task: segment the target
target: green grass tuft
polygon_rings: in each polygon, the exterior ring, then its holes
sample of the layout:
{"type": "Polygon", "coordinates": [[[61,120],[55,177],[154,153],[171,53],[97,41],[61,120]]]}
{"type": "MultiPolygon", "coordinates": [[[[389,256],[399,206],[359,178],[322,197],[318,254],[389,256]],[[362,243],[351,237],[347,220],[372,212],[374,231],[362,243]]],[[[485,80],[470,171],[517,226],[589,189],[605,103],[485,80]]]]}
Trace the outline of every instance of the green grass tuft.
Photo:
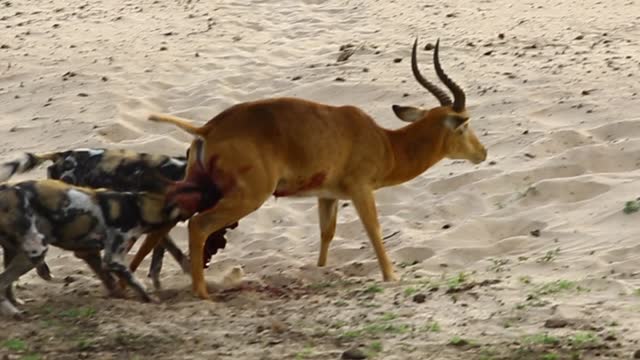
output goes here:
{"type": "Polygon", "coordinates": [[[538,334],[537,334],[525,337],[524,342],[530,344],[538,344],[555,345],[560,343],[560,339],[551,335],[547,333],[540,333],[538,334]]]}
{"type": "Polygon", "coordinates": [[[626,202],[624,207],[622,211],[626,214],[631,214],[639,211],[640,209],[640,201],[638,200],[632,200],[626,202]]]}
{"type": "Polygon", "coordinates": [[[366,293],[380,293],[384,291],[384,289],[380,286],[376,284],[370,286],[363,291],[366,293]]]}
{"type": "Polygon", "coordinates": [[[4,347],[9,350],[14,351],[23,351],[27,349],[27,344],[25,341],[18,339],[9,339],[5,341],[4,340],[3,347],[4,347]]]}

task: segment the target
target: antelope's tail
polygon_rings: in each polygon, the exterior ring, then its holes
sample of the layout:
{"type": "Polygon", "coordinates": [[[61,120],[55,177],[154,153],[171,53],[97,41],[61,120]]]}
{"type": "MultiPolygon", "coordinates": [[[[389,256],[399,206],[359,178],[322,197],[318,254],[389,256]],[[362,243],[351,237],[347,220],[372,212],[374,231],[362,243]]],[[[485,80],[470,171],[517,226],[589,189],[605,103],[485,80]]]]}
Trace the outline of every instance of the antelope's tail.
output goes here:
{"type": "Polygon", "coordinates": [[[195,136],[202,136],[202,128],[194,125],[188,120],[174,116],[166,114],[152,113],[148,118],[148,120],[156,122],[168,123],[172,124],[189,133],[195,136]]]}

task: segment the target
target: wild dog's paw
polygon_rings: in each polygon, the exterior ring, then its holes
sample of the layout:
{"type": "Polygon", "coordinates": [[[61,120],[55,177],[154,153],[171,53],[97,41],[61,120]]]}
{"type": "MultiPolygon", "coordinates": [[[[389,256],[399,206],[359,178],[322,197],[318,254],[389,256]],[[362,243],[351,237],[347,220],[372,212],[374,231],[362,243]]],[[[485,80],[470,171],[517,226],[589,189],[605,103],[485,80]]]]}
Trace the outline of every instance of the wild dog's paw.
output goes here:
{"type": "Polygon", "coordinates": [[[181,266],[183,272],[189,274],[191,273],[191,264],[190,257],[186,256],[182,259],[181,266]]]}
{"type": "Polygon", "coordinates": [[[7,299],[4,299],[0,301],[0,313],[5,316],[19,320],[23,319],[25,314],[24,312],[18,309],[7,299]]]}
{"type": "Polygon", "coordinates": [[[155,291],[159,290],[162,290],[161,282],[158,274],[155,274],[151,276],[153,286],[155,291]]]}

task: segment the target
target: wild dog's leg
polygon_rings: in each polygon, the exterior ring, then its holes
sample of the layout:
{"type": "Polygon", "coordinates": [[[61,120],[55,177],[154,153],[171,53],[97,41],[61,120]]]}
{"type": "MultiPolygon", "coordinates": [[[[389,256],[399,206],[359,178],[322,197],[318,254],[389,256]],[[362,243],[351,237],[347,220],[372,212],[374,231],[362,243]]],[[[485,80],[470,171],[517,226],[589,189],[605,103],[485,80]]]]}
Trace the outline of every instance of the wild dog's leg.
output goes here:
{"type": "MultiPolygon", "coordinates": [[[[16,251],[7,247],[3,247],[3,256],[4,268],[6,269],[16,256],[16,251]]],[[[16,297],[13,291],[13,285],[11,285],[6,288],[5,295],[8,300],[15,306],[23,305],[24,303],[23,301],[16,297]]]]}
{"type": "MultiPolygon", "coordinates": [[[[139,248],[134,256],[129,265],[129,271],[133,274],[142,261],[149,253],[154,248],[159,245],[161,238],[162,234],[158,231],[147,234],[140,248],[139,248]]],[[[126,278],[119,277],[118,285],[121,291],[124,291],[128,282],[126,278]]],[[[126,253],[128,253],[131,247],[133,242],[130,242],[126,249],[126,253]]]]}
{"type": "Polygon", "coordinates": [[[328,199],[318,198],[318,206],[319,222],[321,234],[321,244],[319,257],[317,265],[321,267],[326,265],[329,247],[332,240],[335,234],[337,217],[337,209],[338,201],[335,199],[328,199]]]}
{"type": "Polygon", "coordinates": [[[384,247],[379,224],[374,195],[372,191],[368,189],[354,188],[350,192],[351,198],[362,223],[373,246],[382,272],[384,281],[394,281],[398,279],[394,272],[392,264],[387,255],[384,247]]]}
{"type": "MultiPolygon", "coordinates": [[[[166,250],[171,254],[181,267],[184,273],[189,273],[190,266],[190,262],[188,257],[177,246],[170,236],[164,236],[163,244],[166,250]]],[[[159,274],[160,269],[158,269],[159,274]]]]}
{"type": "Polygon", "coordinates": [[[129,264],[129,268],[131,272],[135,272],[135,271],[145,257],[158,245],[169,232],[173,225],[169,225],[152,232],[148,233],[140,247],[129,264]]]}
{"type": "Polygon", "coordinates": [[[180,265],[184,273],[188,273],[189,269],[189,260],[175,244],[171,238],[167,234],[159,245],[155,248],[152,254],[152,258],[148,275],[152,280],[155,289],[161,289],[160,275],[162,264],[162,259],[165,249],[169,251],[170,253],[180,265]]]}
{"type": "Polygon", "coordinates": [[[144,302],[153,302],[152,298],[148,294],[144,286],[129,270],[126,264],[113,261],[107,264],[109,271],[112,272],[134,289],[140,297],[144,302]]]}
{"type": "Polygon", "coordinates": [[[149,268],[148,277],[152,279],[153,285],[156,290],[161,289],[161,285],[159,277],[160,271],[161,273],[162,264],[165,252],[165,248],[162,243],[153,249],[151,261],[149,268]]]}
{"type": "Polygon", "coordinates": [[[144,286],[132,273],[126,265],[125,256],[127,247],[125,243],[125,239],[123,235],[119,233],[112,233],[107,236],[108,239],[105,245],[105,248],[103,260],[109,272],[116,274],[121,280],[133,288],[144,302],[152,302],[152,298],[148,295],[144,286]]]}
{"type": "Polygon", "coordinates": [[[114,297],[123,297],[121,289],[117,287],[114,279],[111,274],[104,270],[102,264],[102,260],[98,251],[75,251],[74,254],[77,257],[85,261],[95,274],[97,275],[104,285],[108,292],[109,296],[114,297]]]}
{"type": "MultiPolygon", "coordinates": [[[[168,225],[155,231],[148,233],[140,247],[129,264],[129,271],[133,274],[146,256],[154,249],[158,249],[162,244],[166,245],[163,240],[174,225],[168,225]]],[[[164,257],[164,248],[160,256],[154,251],[150,265],[149,276],[152,278],[155,289],[159,289],[160,287],[159,275],[163,261],[157,261],[156,256],[164,257]]],[[[124,288],[126,281],[123,277],[119,283],[120,288],[124,288]]],[[[184,260],[182,260],[181,267],[186,273],[184,260]]]]}
{"type": "Polygon", "coordinates": [[[10,316],[18,317],[22,314],[6,296],[8,288],[11,288],[13,283],[21,276],[35,267],[34,263],[22,252],[18,252],[16,256],[14,256],[11,262],[0,276],[0,313],[10,316]]]}

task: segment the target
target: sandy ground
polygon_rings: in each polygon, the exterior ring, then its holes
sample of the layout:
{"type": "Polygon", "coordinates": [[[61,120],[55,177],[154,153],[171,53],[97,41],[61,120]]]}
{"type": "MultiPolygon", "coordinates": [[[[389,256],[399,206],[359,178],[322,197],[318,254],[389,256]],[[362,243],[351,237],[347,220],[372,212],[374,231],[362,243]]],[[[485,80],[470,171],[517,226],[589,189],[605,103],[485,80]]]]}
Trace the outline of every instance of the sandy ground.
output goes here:
{"type": "MultiPolygon", "coordinates": [[[[144,121],[148,111],[170,112],[204,122],[231,104],[276,95],[292,95],[329,103],[358,105],[388,128],[403,126],[391,112],[391,104],[434,106],[437,102],[413,81],[408,63],[413,38],[419,35],[421,48],[441,37],[441,58],[446,71],[466,89],[472,124],[489,150],[489,160],[479,165],[445,159],[412,182],[379,191],[377,197],[386,246],[403,280],[395,283],[382,283],[373,251],[350,203],[342,203],[327,269],[316,268],[319,239],[315,199],[272,199],[229,234],[229,244],[206,273],[219,303],[201,302],[190,295],[190,280],[167,255],[158,305],[106,298],[98,280],[72,255],[53,249],[47,259],[58,282],[46,283],[30,272],[19,281],[18,292],[29,315],[25,321],[0,320],[0,355],[7,359],[330,359],[359,355],[382,359],[628,359],[640,348],[640,228],[634,200],[640,195],[640,85],[640,4],[636,1],[449,1],[445,4],[403,0],[155,1],[34,1],[1,1],[0,7],[0,160],[7,161],[26,151],[48,151],[100,145],[182,155],[189,138],[174,128],[144,121]],[[235,265],[245,269],[242,281],[220,289],[215,284],[235,265]],[[336,61],[348,44],[356,51],[345,62],[336,61]]],[[[430,51],[422,50],[419,57],[426,76],[434,78],[430,51]]],[[[186,249],[185,228],[174,230],[180,246],[186,249]]],[[[16,179],[43,177],[43,168],[16,179]]],[[[146,276],[147,261],[137,275],[146,276]]]]}

